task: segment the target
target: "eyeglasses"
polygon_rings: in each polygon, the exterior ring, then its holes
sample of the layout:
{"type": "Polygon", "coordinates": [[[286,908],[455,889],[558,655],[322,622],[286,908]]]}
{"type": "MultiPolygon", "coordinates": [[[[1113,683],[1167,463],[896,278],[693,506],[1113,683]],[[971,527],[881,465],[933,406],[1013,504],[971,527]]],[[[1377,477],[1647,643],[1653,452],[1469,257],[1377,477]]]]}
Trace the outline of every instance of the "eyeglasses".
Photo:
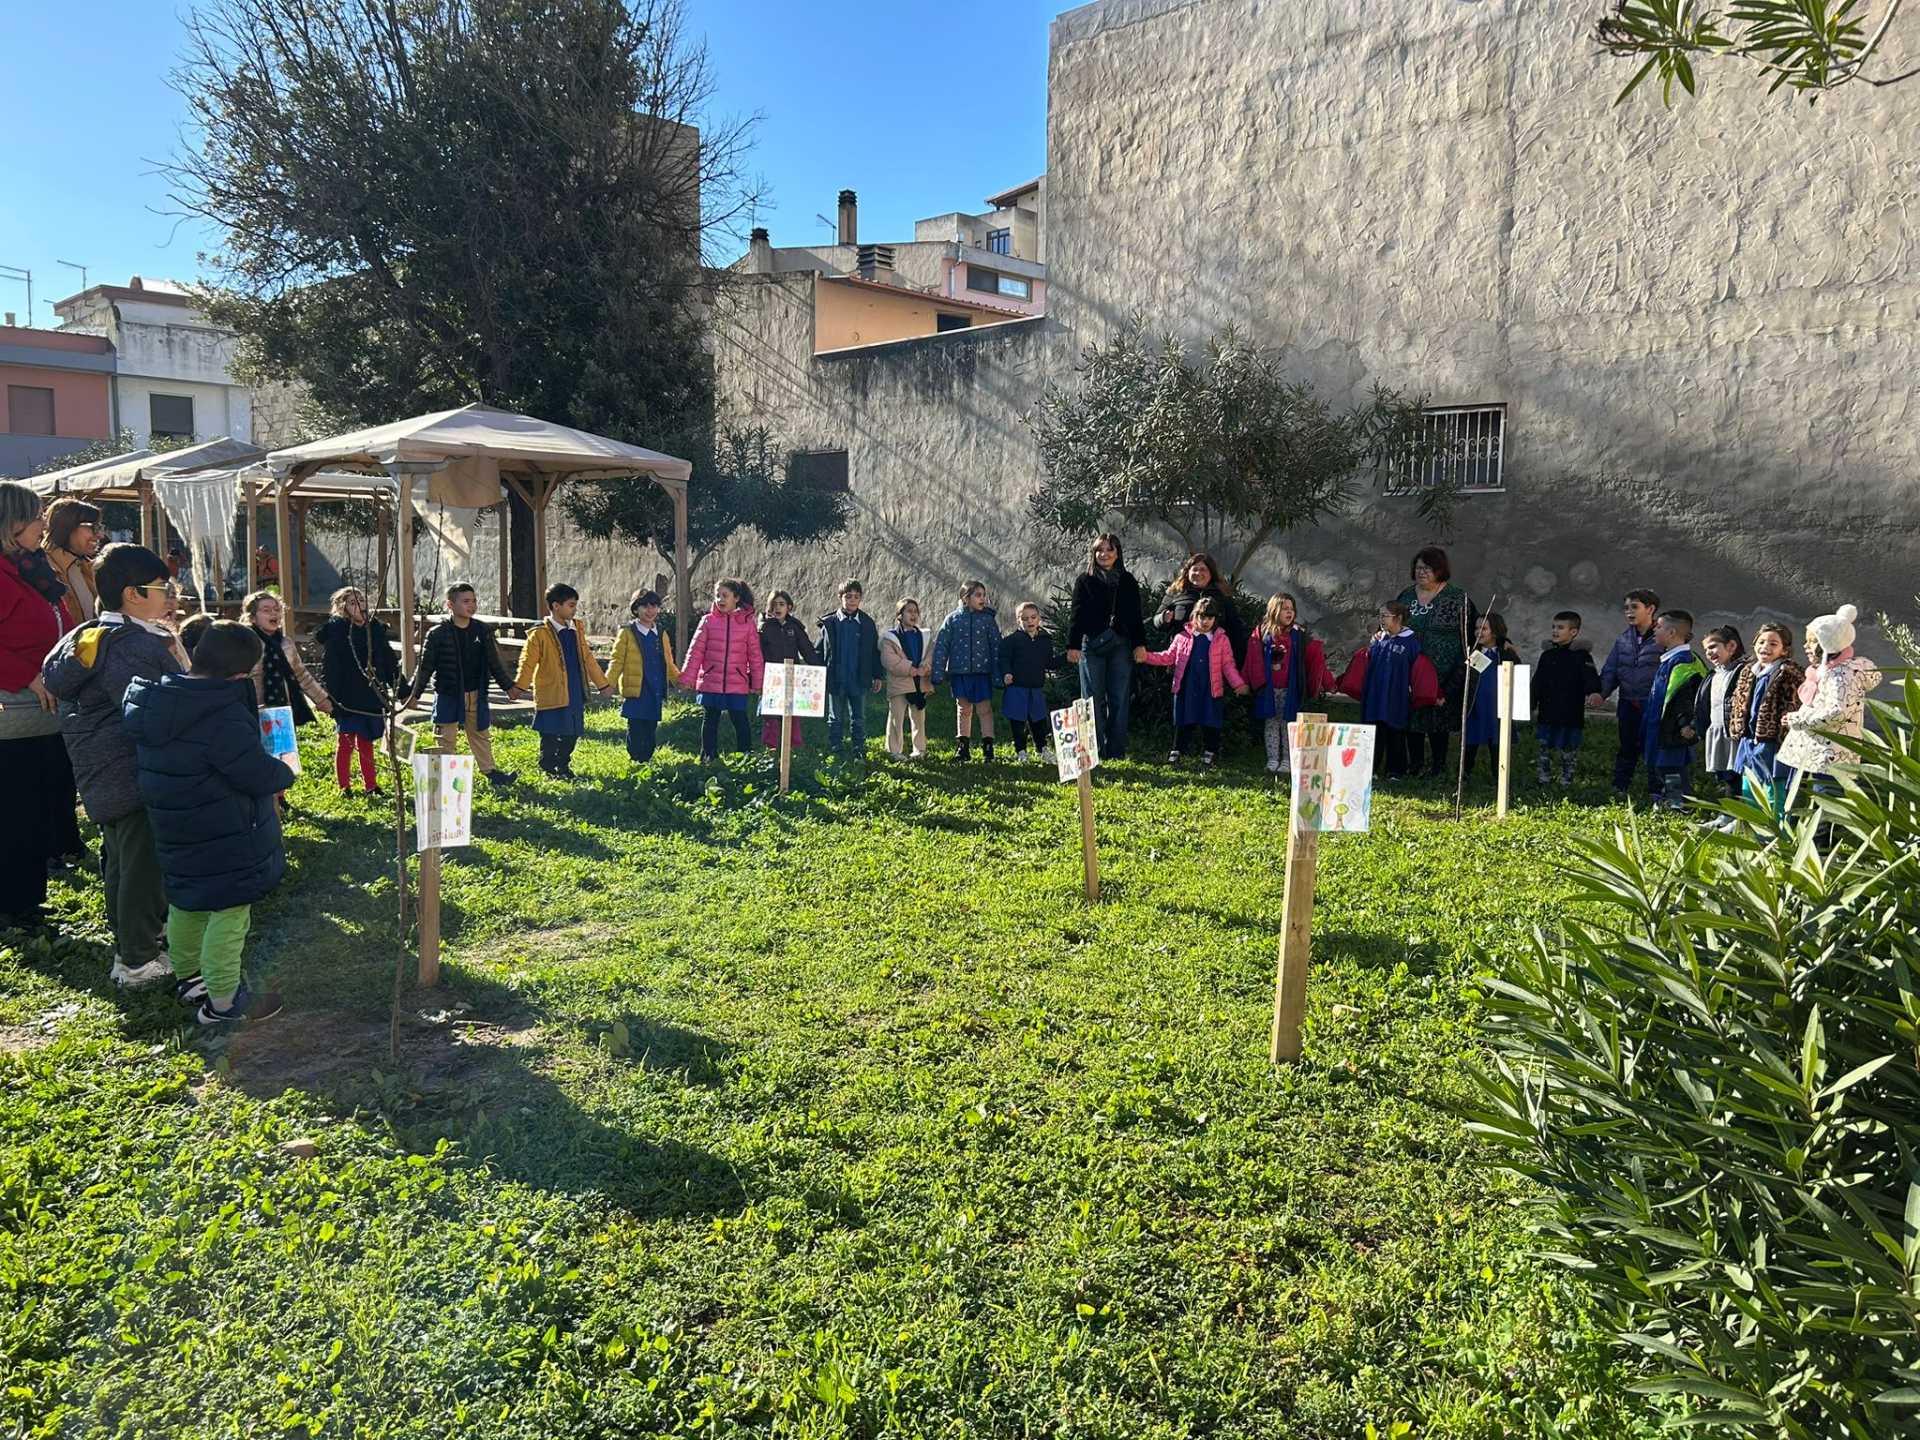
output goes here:
{"type": "Polygon", "coordinates": [[[178,598],[181,592],[177,585],[170,582],[162,583],[138,585],[129,587],[145,598],[153,594],[161,594],[170,599],[178,598]]]}

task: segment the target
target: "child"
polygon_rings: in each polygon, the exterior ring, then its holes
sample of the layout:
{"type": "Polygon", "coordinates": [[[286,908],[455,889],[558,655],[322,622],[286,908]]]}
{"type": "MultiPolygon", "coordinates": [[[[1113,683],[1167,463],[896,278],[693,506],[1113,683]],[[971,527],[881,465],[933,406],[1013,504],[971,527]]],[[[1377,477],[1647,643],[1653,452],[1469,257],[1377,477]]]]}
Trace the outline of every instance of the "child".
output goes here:
{"type": "Polygon", "coordinates": [[[330,600],[330,618],[320,627],[315,637],[322,647],[322,677],[331,703],[337,731],[336,779],[343,796],[351,796],[351,765],[357,753],[364,794],[380,797],[374,744],[384,736],[389,699],[399,682],[399,666],[386,625],[370,616],[365,593],[351,586],[335,591],[330,600]]]}
{"type": "Polygon", "coordinates": [[[1728,714],[1734,685],[1750,663],[1737,628],[1722,626],[1709,631],[1703,644],[1710,669],[1708,679],[1697,693],[1695,717],[1683,735],[1687,739],[1704,738],[1704,768],[1722,782],[1729,796],[1739,796],[1742,781],[1735,760],[1736,741],[1728,729],[1728,714]]]}
{"type": "Polygon", "coordinates": [[[1655,809],[1682,809],[1686,804],[1689,768],[1693,748],[1692,727],[1698,690],[1706,683],[1707,670],[1691,649],[1693,618],[1689,612],[1672,608],[1659,613],[1655,627],[1662,654],[1651,685],[1643,725],[1643,741],[1655,809]]]}
{"type": "Polygon", "coordinates": [[[1323,646],[1297,623],[1297,603],[1291,594],[1279,593],[1270,597],[1263,620],[1248,641],[1242,672],[1256,696],[1253,713],[1263,727],[1268,773],[1277,775],[1287,769],[1287,726],[1297,718],[1304,704],[1337,685],[1326,665],[1323,646]]]}
{"type": "Polygon", "coordinates": [[[821,619],[818,652],[827,671],[828,746],[837,754],[850,744],[855,753],[864,755],[866,740],[865,697],[882,689],[878,629],[871,617],[862,612],[864,592],[860,580],[850,578],[840,587],[840,607],[821,619]]]}
{"type": "Polygon", "coordinates": [[[498,791],[513,785],[518,777],[512,772],[496,768],[490,742],[489,678],[511,700],[525,699],[527,692],[518,687],[504,665],[490,627],[476,617],[477,593],[471,584],[457,581],[445,591],[449,618],[435,625],[426,636],[404,709],[416,706],[431,676],[435,694],[431,715],[440,753],[453,753],[463,728],[478,769],[498,791]]]}
{"type": "Polygon", "coordinates": [[[1246,695],[1250,689],[1234,660],[1232,645],[1220,622],[1225,606],[1214,596],[1202,596],[1192,608],[1190,620],[1165,651],[1146,653],[1144,664],[1173,669],[1174,716],[1177,742],[1168,755],[1168,763],[1175,764],[1188,752],[1197,731],[1204,747],[1202,766],[1212,769],[1217,762],[1224,716],[1224,691],[1230,684],[1237,694],[1246,695]]]}
{"type": "Polygon", "coordinates": [[[1340,691],[1361,702],[1362,721],[1378,727],[1375,762],[1376,774],[1388,780],[1405,778],[1408,771],[1410,719],[1413,709],[1440,703],[1439,678],[1430,660],[1421,651],[1419,640],[1411,627],[1411,609],[1405,602],[1395,601],[1384,605],[1379,613],[1380,627],[1365,651],[1356,652],[1340,682],[1340,691]]]}
{"type": "Polygon", "coordinates": [[[547,620],[529,633],[515,681],[517,688],[533,691],[536,708],[534,728],[540,739],[540,769],[555,779],[575,779],[570,762],[579,738],[583,734],[587,685],[606,695],[612,686],[592,651],[584,623],[576,618],[579,595],[572,586],[557,582],[546,591],[547,620]]]}
{"type": "MultiPolygon", "coordinates": [[[[1740,671],[1730,695],[1727,720],[1729,736],[1735,743],[1734,767],[1741,777],[1746,797],[1757,800],[1764,787],[1771,809],[1777,814],[1783,809],[1789,773],[1776,763],[1787,731],[1785,719],[1800,706],[1799,691],[1806,674],[1801,666],[1790,659],[1791,636],[1782,624],[1761,624],[1755,638],[1752,663],[1740,671]]],[[[1717,828],[1732,830],[1737,822],[1728,816],[1717,828]]]]}
{"type": "Polygon", "coordinates": [[[1858,753],[1839,741],[1814,733],[1817,729],[1854,737],[1862,735],[1865,695],[1881,683],[1883,676],[1873,662],[1854,654],[1856,607],[1842,604],[1835,613],[1819,617],[1808,626],[1808,641],[1820,657],[1806,678],[1813,691],[1810,699],[1783,719],[1788,733],[1780,747],[1777,765],[1805,772],[1816,782],[1826,781],[1835,765],[1858,763],[1858,753]]]}
{"type": "Polygon", "coordinates": [[[694,690],[703,714],[701,762],[717,762],[721,715],[730,714],[738,749],[743,753],[750,751],[749,705],[763,687],[764,664],[752,594],[743,579],[725,579],[714,586],[711,610],[700,622],[689,645],[679,684],[694,690]]]}
{"type": "Polygon", "coordinates": [[[674,656],[670,640],[657,623],[662,601],[656,590],[635,591],[630,600],[630,621],[619,632],[607,672],[609,682],[619,687],[622,698],[622,714],[627,723],[627,750],[634,763],[648,763],[657,749],[657,734],[667,686],[678,682],[681,673],[674,656]]]}
{"type": "Polygon", "coordinates": [[[1471,692],[1463,738],[1464,774],[1471,775],[1475,772],[1478,752],[1483,746],[1488,750],[1490,773],[1497,765],[1496,750],[1500,729],[1499,715],[1499,665],[1508,662],[1518,663],[1521,657],[1509,642],[1507,625],[1501,613],[1489,611],[1479,619],[1474,648],[1489,664],[1475,674],[1470,664],[1468,682],[1471,692]]]}
{"type": "Polygon", "coordinates": [[[1651,684],[1660,662],[1661,649],[1655,621],[1661,601],[1652,590],[1637,589],[1627,592],[1622,607],[1628,625],[1614,643],[1601,669],[1601,691],[1588,703],[1597,707],[1604,697],[1617,691],[1618,749],[1615,762],[1613,782],[1616,793],[1626,795],[1635,769],[1645,750],[1645,724],[1651,684]]]}
{"type": "Polygon", "coordinates": [[[1062,668],[1055,656],[1051,637],[1041,629],[1041,612],[1037,602],[1027,601],[1018,606],[1016,615],[1020,628],[1001,638],[998,661],[1004,688],[1003,707],[1012,731],[1016,762],[1026,762],[1030,738],[1035,758],[1044,763],[1051,761],[1051,718],[1045,690],[1046,674],[1062,668]]]}
{"type": "Polygon", "coordinates": [[[1538,750],[1536,779],[1544,786],[1553,779],[1555,755],[1559,757],[1559,781],[1562,789],[1571,789],[1584,733],[1584,718],[1590,697],[1598,700],[1602,684],[1589,647],[1578,643],[1583,621],[1579,613],[1564,609],[1552,618],[1549,646],[1542,651],[1532,675],[1532,701],[1538,750]]]}
{"type": "Polygon", "coordinates": [[[886,735],[886,751],[895,758],[903,755],[907,731],[910,724],[914,759],[925,759],[927,751],[926,705],[931,688],[926,632],[920,628],[921,608],[916,599],[904,598],[896,606],[896,626],[880,636],[879,657],[885,676],[889,707],[886,735]]]}
{"type": "Polygon", "coordinates": [[[276,796],[294,783],[293,771],[262,746],[251,681],[264,647],[250,626],[223,621],[210,626],[196,647],[189,672],[131,680],[126,691],[122,723],[136,746],[138,788],[150,820],[168,908],[167,937],[181,1001],[196,1004],[196,1022],[205,1031],[269,1017],[281,1008],[278,994],[253,992],[242,982],[242,957],[252,906],[274,888],[284,872],[285,859],[276,796]]]}
{"type": "Polygon", "coordinates": [[[251,677],[258,707],[290,707],[296,727],[312,720],[314,708],[330,714],[333,708],[324,686],[309,672],[284,627],[285,610],[279,597],[268,591],[255,591],[243,600],[243,615],[262,643],[262,656],[251,677]]]}
{"type": "Polygon", "coordinates": [[[121,721],[125,690],[137,679],[151,681],[186,670],[186,657],[169,624],[173,606],[166,563],[151,550],[132,544],[108,545],[90,575],[96,582],[100,613],[66,634],[45,661],[41,674],[46,689],[63,704],[62,731],[81,800],[102,833],[101,861],[106,917],[116,947],[109,978],[117,985],[142,986],[173,977],[162,943],[167,908],[150,820],[139,793],[134,741],[121,721]]]}
{"type": "MultiPolygon", "coordinates": [[[[767,614],[760,624],[759,635],[764,664],[769,668],[783,665],[788,659],[803,665],[818,666],[822,661],[803,624],[795,617],[793,599],[787,591],[775,591],[771,597],[767,614]]],[[[770,748],[778,748],[780,716],[763,715],[762,744],[770,748]]],[[[796,751],[802,748],[801,717],[790,715],[791,748],[796,751]]]]}
{"type": "Polygon", "coordinates": [[[979,717],[983,760],[993,762],[995,742],[991,693],[998,658],[1000,637],[996,613],[989,605],[986,583],[976,579],[967,581],[960,590],[960,605],[946,617],[935,640],[931,679],[936,686],[950,679],[956,704],[957,760],[969,761],[973,717],[979,717]]]}
{"type": "Polygon", "coordinates": [[[183,650],[189,659],[200,637],[215,621],[216,617],[208,612],[202,611],[190,617],[181,625],[179,633],[183,650]]]}

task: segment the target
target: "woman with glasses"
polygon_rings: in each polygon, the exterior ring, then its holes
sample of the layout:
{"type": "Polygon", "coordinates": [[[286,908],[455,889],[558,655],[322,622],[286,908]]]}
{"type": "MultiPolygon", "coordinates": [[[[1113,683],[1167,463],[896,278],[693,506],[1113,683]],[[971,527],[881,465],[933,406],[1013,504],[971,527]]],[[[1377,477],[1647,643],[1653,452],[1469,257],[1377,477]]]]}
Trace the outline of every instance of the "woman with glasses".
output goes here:
{"type": "Polygon", "coordinates": [[[101,542],[101,513],[95,506],[73,498],[56,499],[47,510],[44,549],[55,572],[68,589],[61,603],[63,629],[70,630],[99,614],[98,589],[93,561],[101,542]]]}
{"type": "Polygon", "coordinates": [[[60,603],[67,591],[41,547],[46,527],[40,496],[23,484],[0,481],[0,775],[6,776],[8,819],[0,828],[0,927],[41,928],[50,861],[78,846],[73,775],[63,741],[56,699],[41,680],[41,664],[62,636],[60,603]]]}

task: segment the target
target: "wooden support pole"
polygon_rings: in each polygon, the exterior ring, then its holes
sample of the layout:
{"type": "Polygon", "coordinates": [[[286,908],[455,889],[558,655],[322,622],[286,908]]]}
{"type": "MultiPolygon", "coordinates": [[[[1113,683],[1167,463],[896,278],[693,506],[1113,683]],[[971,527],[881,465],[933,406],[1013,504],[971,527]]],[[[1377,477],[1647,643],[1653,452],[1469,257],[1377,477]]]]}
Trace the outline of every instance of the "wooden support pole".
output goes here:
{"type": "Polygon", "coordinates": [[[279,590],[283,597],[290,595],[289,583],[291,578],[290,559],[292,536],[288,490],[293,481],[290,476],[280,480],[274,487],[274,502],[278,579],[279,590]]]}
{"type": "Polygon", "coordinates": [[[532,502],[535,560],[535,602],[543,614],[548,581],[547,534],[546,516],[547,506],[555,488],[553,484],[532,478],[529,486],[532,496],[532,502]]]}
{"type": "Polygon", "coordinates": [[[785,689],[785,702],[780,718],[781,729],[779,749],[780,794],[789,794],[790,783],[792,720],[794,705],[796,662],[790,658],[783,662],[785,689]]]}
{"type": "Polygon", "coordinates": [[[412,545],[413,519],[412,494],[414,481],[412,474],[395,467],[391,472],[396,494],[395,517],[398,623],[401,641],[403,674],[411,674],[415,664],[415,592],[412,545]]]}
{"type": "Polygon", "coordinates": [[[1079,775],[1077,781],[1083,850],[1084,886],[1085,899],[1089,903],[1098,902],[1100,892],[1099,871],[1093,805],[1093,793],[1090,772],[1083,769],[1079,775]]]}
{"type": "Polygon", "coordinates": [[[308,503],[303,500],[297,503],[294,508],[295,533],[294,554],[298,569],[298,577],[295,603],[302,608],[310,604],[309,585],[309,570],[307,556],[308,503]]]}
{"type": "Polygon", "coordinates": [[[1513,725],[1512,711],[1513,707],[1516,667],[1514,662],[1504,660],[1499,667],[1498,713],[1499,727],[1496,817],[1504,819],[1509,813],[1513,725]]]}
{"type": "MultiPolygon", "coordinates": [[[[1270,1061],[1274,1064],[1297,1062],[1302,1052],[1302,1033],[1310,962],[1312,918],[1317,870],[1318,832],[1300,828],[1295,807],[1290,804],[1283,898],[1284,925],[1276,974],[1275,1010],[1270,1041],[1270,1061]]],[[[1325,714],[1302,714],[1297,718],[1300,726],[1325,724],[1325,714]]],[[[1289,735],[1290,753],[1297,736],[1289,735]]]]}
{"type": "Polygon", "coordinates": [[[499,615],[511,615],[511,586],[510,582],[511,552],[510,521],[511,501],[503,497],[496,509],[499,526],[498,546],[499,560],[499,615]]]}
{"type": "Polygon", "coordinates": [[[157,549],[155,544],[151,489],[150,482],[142,478],[136,485],[137,494],[136,498],[139,520],[140,543],[142,547],[164,555],[163,547],[157,549]]]}
{"type": "Polygon", "coordinates": [[[687,483],[683,482],[673,489],[675,593],[676,621],[679,631],[676,640],[684,651],[694,624],[694,606],[690,574],[689,508],[687,483]]]}
{"type": "Polygon", "coordinates": [[[376,592],[375,609],[385,609],[387,602],[387,576],[389,561],[391,519],[387,506],[381,502],[376,509],[376,536],[377,558],[375,588],[376,592]]]}

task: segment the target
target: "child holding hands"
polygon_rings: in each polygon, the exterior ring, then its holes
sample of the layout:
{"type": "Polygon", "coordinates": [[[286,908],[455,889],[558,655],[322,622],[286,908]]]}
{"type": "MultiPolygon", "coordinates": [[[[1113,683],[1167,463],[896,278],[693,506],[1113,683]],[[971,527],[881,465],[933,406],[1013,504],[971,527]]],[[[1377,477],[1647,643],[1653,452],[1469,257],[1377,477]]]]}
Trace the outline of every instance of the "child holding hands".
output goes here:
{"type": "Polygon", "coordinates": [[[1216,766],[1224,720],[1224,693],[1229,684],[1237,694],[1246,695],[1250,689],[1234,660],[1231,643],[1221,626],[1224,604],[1213,596],[1202,596],[1193,607],[1190,620],[1165,651],[1144,653],[1143,664],[1172,669],[1176,747],[1167,755],[1169,764],[1177,764],[1198,736],[1203,746],[1202,766],[1209,768],[1216,766]]]}
{"type": "Polygon", "coordinates": [[[913,758],[924,759],[927,753],[926,703],[932,688],[930,678],[931,667],[926,632],[920,628],[921,608],[916,599],[906,597],[896,604],[896,625],[882,635],[879,644],[880,663],[885,675],[889,709],[886,732],[887,753],[897,758],[903,754],[910,726],[913,758]]]}
{"type": "Polygon", "coordinates": [[[1281,593],[1271,596],[1263,620],[1249,638],[1242,673],[1255,694],[1254,717],[1262,725],[1269,774],[1279,774],[1287,769],[1287,727],[1297,718],[1304,704],[1337,685],[1325,662],[1323,645],[1297,623],[1297,603],[1291,594],[1281,593]]]}
{"type": "Polygon", "coordinates": [[[1405,778],[1408,769],[1410,720],[1413,709],[1438,703],[1440,695],[1438,676],[1431,661],[1422,653],[1418,637],[1412,629],[1410,606],[1397,600],[1381,607],[1379,628],[1366,650],[1355,654],[1340,682],[1340,691],[1361,702],[1363,722],[1377,726],[1376,772],[1388,780],[1405,778]]]}
{"type": "Polygon", "coordinates": [[[717,761],[721,714],[730,715],[739,751],[750,751],[749,709],[751,698],[763,689],[764,661],[751,591],[742,579],[725,579],[714,585],[711,610],[702,618],[689,645],[679,684],[695,691],[698,704],[704,709],[700,758],[704,764],[717,761]]]}
{"type": "Polygon", "coordinates": [[[1475,772],[1478,752],[1484,747],[1488,750],[1490,772],[1495,764],[1494,748],[1499,736],[1498,698],[1498,666],[1507,662],[1519,663],[1519,654],[1509,642],[1507,624],[1498,612],[1488,612],[1480,618],[1475,640],[1475,651],[1487,661],[1486,667],[1476,669],[1470,664],[1469,684],[1472,690],[1463,737],[1465,774],[1471,775],[1475,772]]]}
{"type": "Polygon", "coordinates": [[[1020,627],[1000,639],[999,662],[1004,689],[1003,706],[1011,728],[1017,762],[1027,761],[1030,739],[1036,760],[1050,761],[1051,718],[1045,690],[1046,676],[1062,667],[1056,659],[1051,637],[1041,627],[1041,613],[1037,602],[1029,601],[1021,603],[1016,613],[1020,627]]]}
{"type": "Polygon", "coordinates": [[[947,615],[935,640],[931,677],[935,686],[950,680],[956,704],[957,759],[964,762],[971,758],[971,734],[974,717],[979,718],[983,759],[990,763],[994,758],[994,732],[991,696],[998,658],[1000,636],[996,613],[988,604],[986,583],[974,578],[962,586],[959,606],[947,615]]]}
{"type": "MultiPolygon", "coordinates": [[[[810,638],[806,627],[794,614],[794,603],[789,592],[778,590],[770,597],[768,611],[760,623],[759,634],[764,666],[780,666],[790,660],[800,665],[817,666],[821,664],[818,651],[810,638]]],[[[770,748],[778,748],[780,736],[780,715],[766,715],[763,710],[762,744],[770,748]]],[[[788,716],[792,750],[802,749],[802,730],[800,716],[788,716]]]]}
{"type": "Polygon", "coordinates": [[[575,587],[561,583],[550,586],[544,598],[550,615],[528,635],[514,687],[533,692],[536,708],[534,728],[540,739],[540,769],[556,779],[575,779],[570,760],[584,730],[584,712],[589,684],[602,696],[612,688],[589,644],[584,623],[576,618],[579,596],[575,587]]]}
{"type": "Polygon", "coordinates": [[[630,621],[619,632],[607,673],[610,683],[617,687],[622,697],[622,714],[627,723],[627,750],[634,763],[646,763],[654,756],[667,686],[678,681],[681,673],[674,656],[671,641],[657,622],[663,600],[655,590],[636,591],[630,599],[630,621]]]}

